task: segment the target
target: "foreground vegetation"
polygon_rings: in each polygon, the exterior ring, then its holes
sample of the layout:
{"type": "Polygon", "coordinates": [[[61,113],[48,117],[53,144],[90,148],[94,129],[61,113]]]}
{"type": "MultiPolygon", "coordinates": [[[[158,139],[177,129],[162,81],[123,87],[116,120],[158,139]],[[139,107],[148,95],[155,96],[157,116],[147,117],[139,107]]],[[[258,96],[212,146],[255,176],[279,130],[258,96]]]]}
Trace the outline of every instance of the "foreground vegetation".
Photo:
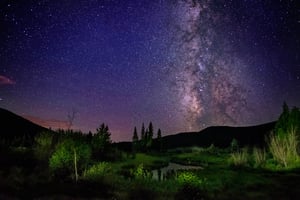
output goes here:
{"type": "Polygon", "coordinates": [[[128,151],[120,150],[117,145],[112,145],[110,139],[110,133],[107,125],[103,124],[98,128],[94,134],[84,134],[72,131],[44,132],[36,136],[33,144],[28,145],[20,139],[16,141],[1,141],[0,150],[0,199],[22,198],[37,199],[51,199],[55,198],[62,199],[85,198],[108,199],[264,199],[296,199],[300,194],[300,187],[299,131],[300,113],[298,107],[291,110],[284,106],[283,112],[278,121],[273,133],[266,139],[267,145],[263,147],[250,147],[240,146],[238,140],[233,140],[228,148],[219,148],[212,145],[206,148],[198,147],[191,147],[171,149],[164,149],[164,145],[161,141],[161,131],[158,130],[157,138],[154,138],[154,130],[151,122],[148,129],[142,128],[140,140],[135,127],[133,135],[132,149],[128,151]],[[163,174],[160,169],[170,163],[176,163],[187,166],[195,166],[195,168],[170,170],[163,174]],[[153,178],[155,172],[160,176],[159,181],[153,178]]]}

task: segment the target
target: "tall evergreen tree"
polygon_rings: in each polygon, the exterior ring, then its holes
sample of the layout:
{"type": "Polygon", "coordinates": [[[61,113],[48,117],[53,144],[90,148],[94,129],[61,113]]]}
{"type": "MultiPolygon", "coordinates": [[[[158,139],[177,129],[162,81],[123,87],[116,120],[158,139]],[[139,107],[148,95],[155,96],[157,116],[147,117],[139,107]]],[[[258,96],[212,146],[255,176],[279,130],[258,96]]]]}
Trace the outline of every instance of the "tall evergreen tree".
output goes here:
{"type": "Polygon", "coordinates": [[[162,151],[162,136],[161,129],[158,129],[157,135],[157,139],[159,151],[162,151]]]}
{"type": "Polygon", "coordinates": [[[146,146],[148,151],[152,146],[153,138],[153,126],[151,121],[149,124],[149,126],[147,130],[147,135],[146,139],[147,137],[147,141],[146,146]]]}
{"type": "Polygon", "coordinates": [[[149,125],[148,129],[149,131],[149,136],[148,134],[149,140],[151,139],[152,141],[153,137],[153,133],[154,133],[152,122],[150,122],[149,125]]]}
{"type": "Polygon", "coordinates": [[[109,130],[108,126],[103,123],[102,123],[99,128],[96,129],[97,132],[96,133],[93,137],[92,140],[92,144],[94,156],[98,157],[102,154],[107,152],[106,151],[111,143],[112,142],[110,138],[111,134],[109,131],[109,130]]]}
{"type": "Polygon", "coordinates": [[[141,140],[145,139],[145,127],[143,122],[141,130],[141,139],[140,137],[141,140]]]}
{"type": "Polygon", "coordinates": [[[138,140],[138,136],[136,127],[134,127],[134,132],[132,140],[133,138],[133,142],[137,142],[138,140]]]}
{"type": "Polygon", "coordinates": [[[146,142],[146,136],[144,122],[142,125],[141,132],[140,145],[142,150],[144,150],[146,142]]]}
{"type": "Polygon", "coordinates": [[[161,130],[159,129],[158,128],[157,137],[158,140],[161,139],[162,135],[161,134],[161,130]]]}
{"type": "Polygon", "coordinates": [[[148,145],[148,127],[145,131],[145,136],[143,142],[142,150],[145,151],[147,151],[148,145]]]}
{"type": "Polygon", "coordinates": [[[138,148],[138,136],[136,127],[134,127],[134,131],[132,139],[132,148],[134,154],[137,150],[138,148]]]}
{"type": "Polygon", "coordinates": [[[147,128],[145,132],[145,145],[147,146],[149,139],[149,129],[147,128]]]}

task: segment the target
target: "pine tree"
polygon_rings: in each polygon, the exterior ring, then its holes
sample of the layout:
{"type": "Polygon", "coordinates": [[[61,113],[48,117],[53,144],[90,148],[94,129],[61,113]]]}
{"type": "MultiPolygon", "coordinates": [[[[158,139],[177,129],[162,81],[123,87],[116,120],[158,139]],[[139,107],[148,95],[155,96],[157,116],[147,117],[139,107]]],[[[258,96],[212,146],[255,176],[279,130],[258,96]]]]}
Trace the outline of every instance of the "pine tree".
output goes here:
{"type": "Polygon", "coordinates": [[[137,142],[138,140],[138,136],[136,127],[134,127],[134,132],[132,140],[133,138],[133,142],[137,142]]]}
{"type": "Polygon", "coordinates": [[[148,149],[149,141],[149,129],[147,128],[145,132],[145,149],[147,150],[148,149]]]}
{"type": "Polygon", "coordinates": [[[146,145],[148,150],[152,147],[153,135],[153,126],[151,121],[149,124],[149,126],[147,130],[148,132],[147,137],[147,141],[146,145]]]}
{"type": "Polygon", "coordinates": [[[146,136],[144,122],[142,125],[141,132],[140,145],[142,150],[144,150],[146,142],[146,136]]]}
{"type": "Polygon", "coordinates": [[[138,148],[138,136],[136,127],[134,127],[134,131],[132,141],[132,148],[134,154],[137,150],[138,148]]]}
{"type": "Polygon", "coordinates": [[[154,133],[152,122],[150,122],[149,125],[148,129],[149,131],[149,137],[148,135],[149,139],[151,139],[153,138],[153,131],[154,133]]]}
{"type": "Polygon", "coordinates": [[[159,151],[162,151],[162,136],[161,131],[159,128],[157,134],[157,139],[159,147],[159,151]]]}
{"type": "Polygon", "coordinates": [[[102,123],[99,128],[96,129],[97,132],[96,133],[93,137],[92,140],[92,145],[94,153],[98,156],[97,157],[101,154],[105,153],[105,152],[111,143],[112,142],[110,138],[111,134],[109,131],[109,130],[108,126],[103,123],[102,123]]]}

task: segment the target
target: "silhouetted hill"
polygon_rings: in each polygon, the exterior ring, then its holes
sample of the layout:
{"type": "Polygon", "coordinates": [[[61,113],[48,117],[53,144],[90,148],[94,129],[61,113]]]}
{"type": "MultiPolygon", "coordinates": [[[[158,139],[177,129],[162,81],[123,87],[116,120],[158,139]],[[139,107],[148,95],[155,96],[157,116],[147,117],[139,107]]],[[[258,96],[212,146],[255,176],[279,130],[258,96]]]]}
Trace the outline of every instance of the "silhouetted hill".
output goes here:
{"type": "Polygon", "coordinates": [[[33,123],[32,122],[4,109],[0,108],[0,138],[8,139],[9,140],[18,137],[25,137],[29,139],[29,140],[33,138],[37,133],[48,130],[48,129],[45,128],[33,123]]]}
{"type": "Polygon", "coordinates": [[[231,141],[235,138],[241,146],[265,146],[265,139],[270,133],[275,126],[276,122],[269,123],[255,126],[245,127],[233,127],[223,126],[209,127],[199,132],[193,132],[181,133],[174,135],[170,135],[163,137],[164,146],[167,148],[171,148],[191,146],[201,146],[206,147],[212,144],[218,147],[226,147],[230,146],[231,141]]]}
{"type": "MultiPolygon", "coordinates": [[[[235,127],[221,126],[209,127],[205,129],[198,132],[188,132],[180,133],[173,135],[164,136],[162,139],[164,149],[195,146],[207,147],[213,144],[218,147],[226,147],[230,146],[231,141],[235,138],[241,146],[265,146],[265,139],[270,133],[275,126],[276,122],[271,122],[264,124],[255,126],[243,127],[235,127]]],[[[121,142],[114,145],[123,150],[130,151],[131,149],[131,142],[121,142]]],[[[157,145],[155,139],[154,141],[154,145],[157,145]]]]}

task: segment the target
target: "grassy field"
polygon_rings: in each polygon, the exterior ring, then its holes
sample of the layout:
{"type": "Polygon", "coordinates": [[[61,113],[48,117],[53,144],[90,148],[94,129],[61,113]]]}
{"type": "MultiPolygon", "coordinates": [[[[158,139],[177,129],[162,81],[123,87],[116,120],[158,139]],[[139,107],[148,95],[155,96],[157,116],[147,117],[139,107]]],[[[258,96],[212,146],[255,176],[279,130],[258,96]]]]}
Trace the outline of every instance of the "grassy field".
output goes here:
{"type": "Polygon", "coordinates": [[[196,147],[190,148],[172,149],[162,153],[138,153],[134,155],[128,154],[123,156],[122,161],[109,162],[101,163],[94,173],[94,179],[89,179],[87,175],[82,174],[77,184],[73,180],[61,181],[52,178],[50,174],[40,170],[38,166],[32,167],[30,164],[24,165],[15,161],[24,158],[30,158],[30,151],[23,150],[11,151],[9,157],[15,159],[10,161],[11,165],[1,166],[0,175],[0,199],[7,199],[13,198],[48,199],[56,198],[70,199],[75,198],[84,199],[88,198],[99,199],[211,199],[297,199],[300,194],[300,172],[296,168],[288,170],[273,170],[272,165],[259,168],[252,167],[251,164],[243,166],[233,166],[230,162],[230,158],[231,154],[229,150],[219,149],[211,147],[205,149],[196,147]],[[169,162],[179,163],[186,165],[194,165],[201,166],[203,169],[183,170],[179,170],[172,173],[164,180],[160,181],[151,179],[150,170],[167,166],[169,162]]]}

